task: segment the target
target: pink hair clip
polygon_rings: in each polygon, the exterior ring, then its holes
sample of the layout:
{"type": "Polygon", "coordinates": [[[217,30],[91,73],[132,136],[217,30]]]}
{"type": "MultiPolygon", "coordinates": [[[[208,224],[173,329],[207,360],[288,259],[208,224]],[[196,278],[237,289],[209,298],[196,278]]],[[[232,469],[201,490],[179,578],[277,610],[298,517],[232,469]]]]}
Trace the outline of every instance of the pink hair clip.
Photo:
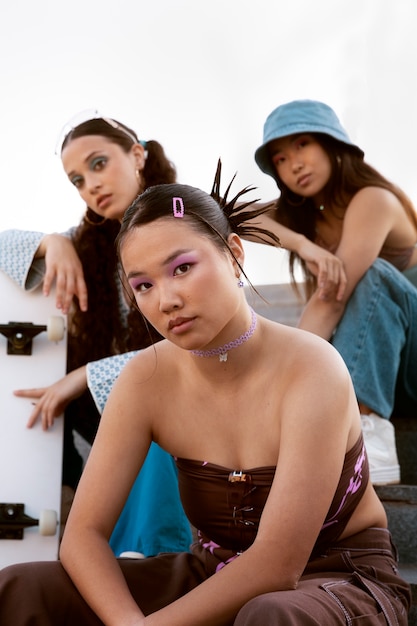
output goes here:
{"type": "Polygon", "coordinates": [[[180,197],[173,197],[173,216],[177,218],[182,218],[184,215],[184,208],[183,199],[180,197]]]}

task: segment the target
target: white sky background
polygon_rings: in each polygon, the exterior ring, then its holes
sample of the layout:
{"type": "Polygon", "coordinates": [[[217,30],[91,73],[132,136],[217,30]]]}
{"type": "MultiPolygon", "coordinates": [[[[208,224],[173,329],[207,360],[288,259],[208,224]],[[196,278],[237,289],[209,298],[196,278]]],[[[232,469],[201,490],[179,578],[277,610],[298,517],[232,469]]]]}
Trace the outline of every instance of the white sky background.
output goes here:
{"type": "MultiPolygon", "coordinates": [[[[0,3],[0,180],[1,188],[0,229],[15,228],[59,232],[78,222],[85,207],[64,175],[59,158],[54,155],[56,140],[63,125],[78,112],[91,108],[129,124],[144,139],[158,139],[178,168],[178,180],[210,191],[218,157],[222,157],[224,186],[237,170],[238,174],[234,190],[253,184],[259,188],[252,198],[273,199],[276,195],[275,183],[257,169],[252,155],[262,140],[264,118],[279,104],[295,98],[321,99],[334,107],[353,140],[365,150],[367,160],[405,190],[417,205],[417,68],[417,2],[413,0],[321,0],[129,0],[18,0],[0,3]]],[[[253,283],[286,281],[286,253],[256,244],[247,244],[246,270],[253,283]]]]}

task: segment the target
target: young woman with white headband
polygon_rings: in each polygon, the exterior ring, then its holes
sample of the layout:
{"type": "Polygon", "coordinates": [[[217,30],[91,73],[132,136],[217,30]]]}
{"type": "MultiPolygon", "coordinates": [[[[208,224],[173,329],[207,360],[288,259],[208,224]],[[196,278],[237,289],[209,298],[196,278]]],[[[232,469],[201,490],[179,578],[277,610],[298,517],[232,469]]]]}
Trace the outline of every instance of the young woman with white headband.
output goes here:
{"type": "MultiPolygon", "coordinates": [[[[0,233],[0,267],[24,288],[31,289],[42,281],[44,293],[48,295],[52,282],[56,282],[57,304],[69,317],[67,377],[46,388],[16,391],[16,395],[35,399],[36,403],[29,418],[29,427],[39,419],[46,430],[65,409],[65,432],[63,474],[64,493],[76,489],[82,470],[82,460],[74,444],[73,435],[75,431],[91,444],[94,439],[103,408],[114,379],[133,353],[160,338],[159,334],[128,304],[120,284],[115,242],[125,210],[138,194],[151,185],[174,182],[177,178],[175,168],[158,142],[140,140],[132,129],[117,121],[94,114],[92,118],[67,125],[59,142],[58,150],[66,174],[86,204],[86,211],[79,225],[63,235],[11,230],[0,233]]],[[[149,555],[159,552],[187,549],[191,541],[191,531],[179,501],[176,470],[171,458],[156,445],[151,447],[144,470],[135,484],[129,501],[111,539],[111,545],[117,555],[128,550],[149,555]]]]}

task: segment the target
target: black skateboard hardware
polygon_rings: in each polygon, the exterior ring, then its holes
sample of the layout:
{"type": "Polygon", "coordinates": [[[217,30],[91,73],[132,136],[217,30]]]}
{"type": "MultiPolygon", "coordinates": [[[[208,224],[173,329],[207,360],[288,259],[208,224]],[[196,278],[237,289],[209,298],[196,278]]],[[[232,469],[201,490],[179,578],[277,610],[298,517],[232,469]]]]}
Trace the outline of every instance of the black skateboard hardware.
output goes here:
{"type": "Polygon", "coordinates": [[[38,520],[29,516],[24,513],[24,504],[18,503],[0,503],[0,539],[12,539],[19,540],[23,539],[24,528],[40,525],[38,520]]]}
{"type": "Polygon", "coordinates": [[[42,332],[47,331],[47,325],[35,325],[29,322],[10,322],[7,324],[0,324],[0,334],[4,335],[7,339],[7,354],[12,355],[25,355],[30,356],[32,353],[32,341],[34,337],[42,332]]]}

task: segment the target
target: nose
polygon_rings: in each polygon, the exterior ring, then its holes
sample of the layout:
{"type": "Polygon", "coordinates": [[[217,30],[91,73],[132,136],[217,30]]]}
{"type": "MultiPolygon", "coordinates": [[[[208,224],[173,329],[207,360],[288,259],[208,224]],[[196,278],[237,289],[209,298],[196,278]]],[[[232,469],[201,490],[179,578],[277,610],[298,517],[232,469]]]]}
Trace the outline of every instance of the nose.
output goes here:
{"type": "Polygon", "coordinates": [[[161,312],[169,313],[173,310],[181,308],[183,304],[183,301],[175,285],[175,280],[171,278],[159,286],[159,307],[161,312]]]}
{"type": "Polygon", "coordinates": [[[302,168],[303,167],[303,163],[299,154],[295,154],[291,159],[291,166],[292,170],[294,173],[298,173],[302,168]]]}
{"type": "Polygon", "coordinates": [[[98,192],[98,191],[101,187],[101,182],[100,177],[92,173],[91,172],[87,178],[86,176],[86,187],[89,193],[94,194],[98,192]]]}

